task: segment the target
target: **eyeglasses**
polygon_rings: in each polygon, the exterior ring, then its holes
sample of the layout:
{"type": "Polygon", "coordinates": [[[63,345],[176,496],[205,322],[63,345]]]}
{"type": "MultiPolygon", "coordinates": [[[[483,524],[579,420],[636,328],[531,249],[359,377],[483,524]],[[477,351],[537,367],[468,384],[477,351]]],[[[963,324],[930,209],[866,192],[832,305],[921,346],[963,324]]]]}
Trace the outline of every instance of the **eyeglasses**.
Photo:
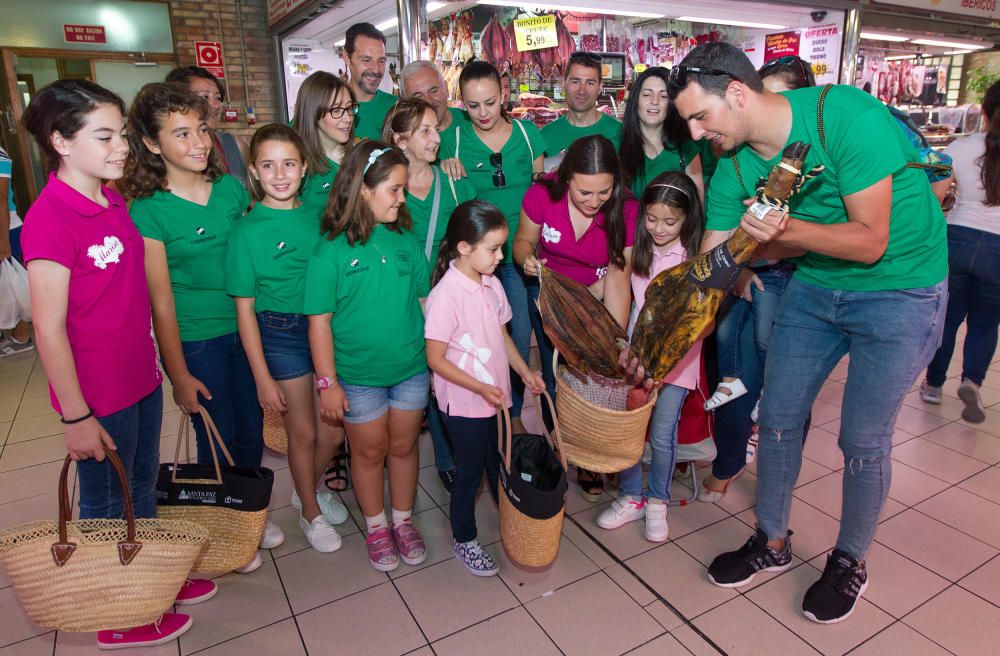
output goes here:
{"type": "Polygon", "coordinates": [[[330,115],[333,119],[339,119],[349,112],[352,117],[356,115],[358,111],[358,105],[352,105],[347,107],[337,106],[333,106],[328,108],[325,113],[330,115]]]}
{"type": "Polygon", "coordinates": [[[738,77],[731,73],[720,69],[689,66],[677,65],[670,69],[668,76],[668,84],[674,87],[682,89],[688,84],[688,74],[693,73],[697,75],[720,76],[727,76],[735,80],[740,81],[738,77]]]}
{"type": "Polygon", "coordinates": [[[802,77],[803,86],[808,86],[811,72],[811,65],[806,62],[800,57],[793,55],[786,55],[767,62],[758,70],[762,77],[769,71],[778,67],[785,66],[791,67],[796,65],[802,77]]]}
{"type": "Polygon", "coordinates": [[[506,180],[504,172],[502,168],[502,153],[497,152],[491,154],[489,159],[490,165],[494,167],[492,178],[493,185],[497,188],[503,188],[506,184],[506,180]]]}

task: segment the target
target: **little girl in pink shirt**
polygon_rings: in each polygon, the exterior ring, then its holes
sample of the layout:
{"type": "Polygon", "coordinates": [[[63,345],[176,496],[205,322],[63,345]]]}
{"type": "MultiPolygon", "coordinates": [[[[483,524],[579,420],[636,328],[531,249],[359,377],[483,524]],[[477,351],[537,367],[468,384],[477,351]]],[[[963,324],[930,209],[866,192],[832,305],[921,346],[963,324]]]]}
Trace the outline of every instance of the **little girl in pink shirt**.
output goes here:
{"type": "MultiPolygon", "coordinates": [[[[701,341],[699,339],[662,381],[649,430],[649,440],[653,455],[648,478],[648,489],[643,494],[641,462],[622,472],[619,498],[598,517],[597,523],[603,529],[614,529],[645,517],[645,538],[654,543],[668,540],[667,505],[670,500],[670,487],[677,446],[677,427],[683,405],[688,391],[697,387],[700,370],[701,341]]],[[[671,171],[660,174],[647,186],[642,195],[632,257],[631,285],[634,297],[634,306],[629,333],[644,303],[645,292],[651,280],[660,273],[698,254],[703,230],[702,209],[697,190],[692,180],[682,172],[671,171]]]]}
{"type": "Polygon", "coordinates": [[[491,576],[498,572],[497,562],[478,542],[474,511],[476,493],[485,470],[494,502],[498,500],[499,455],[496,444],[498,406],[510,407],[511,387],[509,369],[513,368],[536,396],[544,390],[544,383],[540,375],[530,370],[503,325],[511,320],[512,312],[500,281],[493,275],[503,256],[501,250],[509,234],[504,215],[492,205],[483,201],[468,201],[458,206],[451,216],[432,277],[432,289],[426,301],[425,334],[428,365],[433,372],[433,385],[455,455],[456,475],[452,490],[450,512],[455,554],[475,576],[491,576]]]}

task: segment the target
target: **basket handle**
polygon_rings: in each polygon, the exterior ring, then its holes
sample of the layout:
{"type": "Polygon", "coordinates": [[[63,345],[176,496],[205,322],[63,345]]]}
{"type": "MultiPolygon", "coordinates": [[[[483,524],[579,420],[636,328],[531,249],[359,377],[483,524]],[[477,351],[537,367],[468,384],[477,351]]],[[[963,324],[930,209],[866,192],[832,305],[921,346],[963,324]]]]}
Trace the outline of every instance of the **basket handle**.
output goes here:
{"type": "MultiPolygon", "coordinates": [[[[120,563],[124,566],[129,565],[142,548],[142,544],[135,539],[135,519],[130,490],[124,469],[117,454],[111,450],[105,450],[105,456],[117,475],[121,486],[124,505],[124,514],[127,526],[126,539],[117,543],[120,563]]],[[[68,541],[67,524],[72,518],[72,509],[69,502],[68,481],[68,473],[72,458],[67,454],[60,474],[59,485],[59,515],[58,519],[59,541],[51,546],[51,553],[58,568],[66,564],[77,548],[77,544],[68,541]]]]}
{"type": "MultiPolygon", "coordinates": [[[[548,392],[543,390],[542,394],[535,397],[535,404],[538,409],[543,433],[554,449],[558,452],[564,471],[568,471],[568,465],[563,446],[554,404],[548,392]],[[551,434],[545,424],[539,396],[543,396],[548,404],[553,421],[554,428],[551,434]]],[[[504,440],[505,430],[508,435],[512,434],[511,422],[508,409],[503,406],[498,406],[498,448],[504,456],[504,465],[506,473],[510,473],[511,445],[512,439],[504,440]]]]}
{"type": "MultiPolygon", "coordinates": [[[[235,466],[234,461],[223,441],[217,428],[206,409],[202,406],[199,412],[204,422],[213,459],[216,476],[216,484],[222,485],[222,475],[215,446],[217,442],[229,466],[235,466]]],[[[171,480],[174,484],[183,479],[178,477],[180,450],[183,442],[189,463],[191,461],[190,444],[190,437],[191,429],[188,415],[182,413],[180,423],[177,442],[175,446],[175,454],[171,480]]]]}

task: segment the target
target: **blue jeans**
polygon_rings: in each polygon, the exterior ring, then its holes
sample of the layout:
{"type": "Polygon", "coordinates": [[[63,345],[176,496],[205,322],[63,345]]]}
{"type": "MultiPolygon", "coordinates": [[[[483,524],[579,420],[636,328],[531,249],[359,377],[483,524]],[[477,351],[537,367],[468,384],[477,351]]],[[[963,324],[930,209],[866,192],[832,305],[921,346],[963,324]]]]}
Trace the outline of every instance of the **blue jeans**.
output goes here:
{"type": "Polygon", "coordinates": [[[895,421],[905,394],[940,344],[947,302],[947,282],[919,289],[866,292],[824,289],[795,279],[788,286],[773,333],[765,373],[766,392],[761,402],[757,505],[758,524],[770,540],[786,537],[793,489],[801,467],[803,426],[816,396],[831,370],[846,353],[851,358],[845,387],[838,444],[844,455],[843,496],[840,531],[836,547],[862,561],[868,552],[891,481],[891,449],[895,421]]]}
{"type": "MultiPolygon", "coordinates": [[[[130,488],[134,513],[137,518],[151,518],[156,516],[156,488],[159,466],[159,446],[163,409],[163,397],[162,386],[158,386],[155,390],[136,403],[113,414],[98,418],[98,422],[114,441],[117,454],[123,465],[130,488]]],[[[117,475],[107,459],[101,462],[88,458],[77,463],[80,492],[79,502],[81,519],[115,519],[123,517],[124,507],[121,486],[117,475]]]]}
{"type": "Polygon", "coordinates": [[[381,387],[352,384],[339,380],[349,404],[349,409],[344,416],[344,423],[359,424],[371,422],[386,414],[390,408],[406,411],[424,410],[428,403],[431,377],[429,371],[425,370],[389,387],[381,387]]]}
{"type": "Polygon", "coordinates": [[[454,539],[458,542],[468,542],[478,537],[474,511],[477,492],[485,472],[493,501],[498,502],[498,491],[500,460],[497,442],[497,416],[486,418],[470,418],[448,415],[443,416],[454,446],[456,474],[451,494],[450,519],[454,539]]]}
{"type": "MultiPolygon", "coordinates": [[[[529,357],[532,326],[529,309],[528,288],[533,285],[537,297],[538,279],[527,279],[520,268],[513,263],[502,263],[499,268],[499,277],[512,310],[512,318],[509,324],[510,335],[521,357],[527,362],[529,357]]],[[[524,386],[519,377],[512,372],[511,378],[512,388],[512,405],[510,409],[510,417],[520,417],[523,402],[524,386]]],[[[544,339],[535,334],[540,343],[544,339]]]]}
{"type": "Polygon", "coordinates": [[[961,226],[947,227],[949,250],[949,299],[942,343],[927,371],[927,384],[939,387],[944,384],[955,345],[957,331],[963,322],[967,322],[967,333],[964,345],[962,378],[970,380],[978,385],[982,384],[996,349],[1000,322],[1000,235],[961,226]]]}
{"type": "Polygon", "coordinates": [[[727,480],[737,474],[746,464],[746,451],[753,424],[750,417],[752,410],[760,395],[762,383],[762,373],[764,359],[759,356],[755,347],[754,327],[752,322],[746,321],[739,333],[742,375],[741,380],[749,392],[719,407],[714,410],[715,424],[714,436],[717,448],[717,456],[712,465],[712,475],[719,480],[727,480]]]}
{"type": "Polygon", "coordinates": [[[715,330],[715,337],[717,348],[718,374],[720,378],[727,377],[742,379],[742,355],[740,335],[746,323],[751,310],[751,304],[739,297],[730,295],[723,300],[722,306],[718,312],[715,330]]]}
{"type": "MultiPolygon", "coordinates": [[[[677,444],[677,427],[683,405],[688,392],[686,388],[668,384],[661,388],[653,413],[649,434],[649,438],[653,456],[649,471],[646,497],[666,501],[671,499],[671,480],[675,464],[677,444]]],[[[642,497],[642,462],[640,461],[620,474],[620,496],[642,497]]]]}
{"type": "MultiPolygon", "coordinates": [[[[209,339],[181,342],[188,371],[207,387],[213,398],[209,401],[200,397],[199,402],[207,409],[236,465],[243,467],[259,467],[263,452],[263,417],[253,376],[238,333],[232,333],[209,339]]],[[[200,415],[192,415],[197,443],[197,456],[199,464],[209,464],[213,462],[206,429],[200,415]]]]}
{"type": "Polygon", "coordinates": [[[449,436],[447,432],[443,415],[438,406],[436,398],[431,396],[428,403],[426,417],[434,451],[436,469],[440,472],[455,470],[455,462],[449,436]]]}

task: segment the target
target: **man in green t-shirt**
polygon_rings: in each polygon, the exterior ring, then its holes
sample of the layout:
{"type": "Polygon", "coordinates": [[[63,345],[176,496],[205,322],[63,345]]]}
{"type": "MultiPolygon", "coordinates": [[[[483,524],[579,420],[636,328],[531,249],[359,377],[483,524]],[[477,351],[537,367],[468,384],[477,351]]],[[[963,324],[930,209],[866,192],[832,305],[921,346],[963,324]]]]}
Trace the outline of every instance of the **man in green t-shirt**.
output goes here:
{"type": "Polygon", "coordinates": [[[401,69],[399,79],[401,97],[406,98],[412,97],[424,100],[434,107],[438,122],[437,129],[443,135],[453,132],[456,126],[470,123],[467,113],[463,109],[449,107],[447,86],[441,72],[432,62],[425,60],[418,60],[408,64],[401,69]]]}
{"type": "Polygon", "coordinates": [[[576,52],[570,57],[565,70],[564,91],[569,112],[541,129],[547,144],[546,156],[554,157],[565,151],[572,142],[582,137],[599,133],[612,141],[616,149],[620,148],[621,134],[621,122],[597,110],[597,99],[603,91],[601,58],[596,54],[584,52],[576,52]]]}
{"type": "Polygon", "coordinates": [[[383,33],[369,23],[358,23],[349,27],[346,33],[343,56],[350,73],[350,85],[356,98],[357,112],[354,122],[354,133],[357,138],[365,139],[380,140],[384,119],[388,111],[396,102],[396,97],[378,89],[386,71],[386,39],[383,33]]]}
{"type": "Polygon", "coordinates": [[[803,429],[820,388],[835,365],[847,354],[850,365],[844,389],[839,441],[845,460],[840,533],[820,579],[807,590],[801,609],[809,620],[830,624],[848,618],[869,582],[865,561],[890,484],[893,426],[904,396],[938,348],[947,300],[947,247],[944,218],[923,172],[906,166],[919,158],[883,105],[870,96],[850,86],[804,89],[778,94],[766,90],[752,64],[738,48],[724,42],[697,47],[671,72],[667,92],[696,139],[707,139],[733,155],[720,160],[710,187],[704,251],[721,245],[737,226],[766,246],[764,257],[800,256],[796,273],[785,291],[770,338],[760,410],[757,476],[757,532],[740,550],[719,555],[708,568],[709,580],[725,588],[747,585],[759,571],[781,572],[792,565],[788,526],[792,494],[802,460],[803,429]],[[790,200],[790,215],[743,202],[752,197],[757,181],[780,162],[785,146],[797,140],[811,144],[804,170],[821,164],[826,168],[790,200]]]}

